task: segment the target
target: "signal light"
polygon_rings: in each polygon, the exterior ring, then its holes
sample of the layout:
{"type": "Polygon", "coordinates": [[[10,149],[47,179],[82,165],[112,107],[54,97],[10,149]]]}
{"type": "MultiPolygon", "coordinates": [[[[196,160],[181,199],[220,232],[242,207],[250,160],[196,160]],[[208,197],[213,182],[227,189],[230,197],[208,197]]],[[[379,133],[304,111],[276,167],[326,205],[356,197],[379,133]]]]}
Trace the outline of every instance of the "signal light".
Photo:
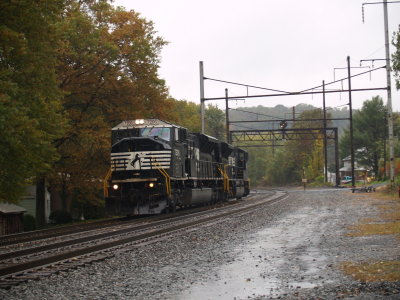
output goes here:
{"type": "Polygon", "coordinates": [[[281,120],[279,125],[281,129],[285,129],[287,126],[288,125],[286,120],[282,120],[282,122],[281,120]]]}
{"type": "Polygon", "coordinates": [[[155,187],[154,186],[154,183],[152,182],[150,182],[148,186],[151,188],[155,187]]]}
{"type": "Polygon", "coordinates": [[[118,190],[119,187],[118,184],[114,184],[113,187],[114,190],[118,190]]]}

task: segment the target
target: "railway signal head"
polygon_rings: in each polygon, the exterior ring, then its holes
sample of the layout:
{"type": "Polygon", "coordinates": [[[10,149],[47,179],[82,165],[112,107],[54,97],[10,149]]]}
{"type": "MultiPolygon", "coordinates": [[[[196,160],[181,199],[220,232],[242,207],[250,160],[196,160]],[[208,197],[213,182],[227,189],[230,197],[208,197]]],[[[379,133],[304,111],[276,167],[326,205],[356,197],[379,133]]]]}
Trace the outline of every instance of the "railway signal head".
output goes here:
{"type": "Polygon", "coordinates": [[[282,120],[282,122],[281,120],[279,125],[281,129],[285,129],[287,126],[287,121],[286,120],[282,120]]]}

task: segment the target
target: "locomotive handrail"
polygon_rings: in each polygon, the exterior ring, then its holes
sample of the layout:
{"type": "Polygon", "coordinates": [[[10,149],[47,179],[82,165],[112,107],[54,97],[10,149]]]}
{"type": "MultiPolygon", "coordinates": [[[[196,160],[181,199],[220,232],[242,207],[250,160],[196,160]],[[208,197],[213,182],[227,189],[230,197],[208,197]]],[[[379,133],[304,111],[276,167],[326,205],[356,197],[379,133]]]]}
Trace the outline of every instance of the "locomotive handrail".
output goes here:
{"type": "Polygon", "coordinates": [[[108,181],[111,176],[112,172],[112,168],[110,167],[104,179],[103,184],[103,189],[104,197],[107,198],[109,196],[108,191],[108,181]]]}
{"type": "Polygon", "coordinates": [[[151,164],[154,164],[158,171],[165,177],[166,183],[166,192],[168,196],[171,196],[171,186],[170,177],[168,173],[162,167],[160,163],[158,162],[154,162],[151,164]]]}
{"type": "Polygon", "coordinates": [[[224,165],[224,170],[223,170],[219,167],[217,167],[224,179],[223,182],[224,191],[229,192],[229,176],[227,174],[226,169],[228,166],[229,165],[224,165]]]}
{"type": "Polygon", "coordinates": [[[226,169],[230,166],[228,165],[224,165],[224,171],[226,175],[225,179],[224,177],[224,182],[226,182],[226,186],[227,192],[231,195],[233,194],[229,187],[229,176],[227,171],[226,169]]]}

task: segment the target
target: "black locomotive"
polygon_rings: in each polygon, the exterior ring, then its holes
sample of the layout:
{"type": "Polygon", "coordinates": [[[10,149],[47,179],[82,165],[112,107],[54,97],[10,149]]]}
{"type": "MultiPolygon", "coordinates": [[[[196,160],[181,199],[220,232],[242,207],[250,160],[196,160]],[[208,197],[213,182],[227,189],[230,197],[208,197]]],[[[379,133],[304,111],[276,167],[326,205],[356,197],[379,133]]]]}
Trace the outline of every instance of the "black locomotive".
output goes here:
{"type": "Polygon", "coordinates": [[[248,153],[243,150],[209,136],[199,133],[189,133],[187,129],[158,119],[142,119],[136,120],[124,121],[112,129],[111,168],[105,185],[106,199],[106,210],[109,215],[119,215],[150,214],[175,211],[177,206],[182,207],[200,204],[213,203],[231,198],[240,198],[249,194],[249,183],[247,169],[248,153]]]}

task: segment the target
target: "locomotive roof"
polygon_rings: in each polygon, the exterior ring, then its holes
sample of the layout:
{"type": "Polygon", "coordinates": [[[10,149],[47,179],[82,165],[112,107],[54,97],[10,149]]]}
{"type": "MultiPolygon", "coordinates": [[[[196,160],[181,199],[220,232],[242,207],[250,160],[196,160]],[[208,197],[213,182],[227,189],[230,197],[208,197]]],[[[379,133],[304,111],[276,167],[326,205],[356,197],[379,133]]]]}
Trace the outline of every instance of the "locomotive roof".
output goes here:
{"type": "Polygon", "coordinates": [[[135,128],[142,128],[151,126],[152,127],[172,127],[183,128],[183,127],[158,119],[138,119],[134,120],[127,120],[123,121],[111,129],[114,130],[124,129],[135,128]]]}

